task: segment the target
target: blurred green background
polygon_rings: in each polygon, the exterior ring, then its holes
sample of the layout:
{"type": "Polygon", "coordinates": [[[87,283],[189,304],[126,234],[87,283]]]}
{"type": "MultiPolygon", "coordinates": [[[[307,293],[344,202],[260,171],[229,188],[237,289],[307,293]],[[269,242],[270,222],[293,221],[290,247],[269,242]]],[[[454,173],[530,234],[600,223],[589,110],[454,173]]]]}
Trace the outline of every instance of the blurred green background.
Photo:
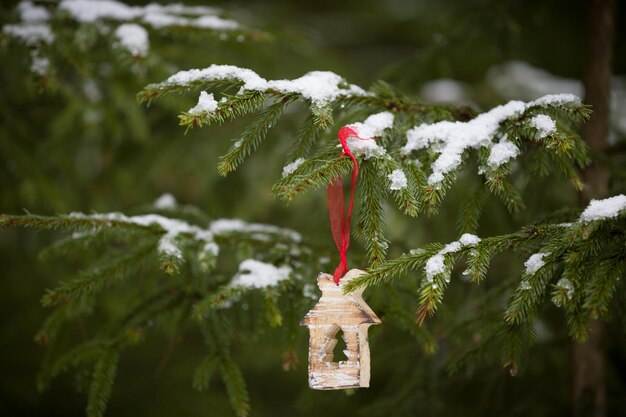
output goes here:
{"type": "MultiPolygon", "coordinates": [[[[28,51],[2,40],[0,59],[0,213],[125,212],[150,203],[164,193],[172,193],[181,204],[193,204],[215,217],[237,218],[295,228],[311,242],[332,249],[323,189],[300,198],[288,205],[272,199],[271,184],[280,176],[290,141],[304,115],[295,113],[281,121],[263,146],[240,170],[224,179],[216,175],[217,160],[246,125],[247,118],[223,125],[186,132],[177,125],[176,114],[196,104],[196,94],[173,96],[146,108],[135,103],[135,94],[147,83],[160,81],[177,70],[227,63],[253,69],[267,79],[297,77],[311,70],[331,70],[364,87],[381,78],[406,92],[420,94],[427,99],[450,98],[484,110],[512,98],[530,99],[534,66],[566,79],[565,88],[575,88],[583,72],[587,1],[500,1],[322,0],[314,2],[273,1],[215,2],[237,20],[271,34],[274,39],[257,42],[151,34],[152,57],[142,66],[126,62],[101,41],[87,51],[64,51],[74,61],[57,67],[56,79],[45,85],[28,73],[28,51]]],[[[569,344],[562,319],[549,311],[539,330],[539,344],[522,377],[510,378],[495,358],[476,363],[450,375],[444,359],[447,343],[464,343],[448,338],[451,330],[444,325],[464,312],[455,302],[473,294],[469,289],[451,289],[445,308],[432,320],[443,324],[433,330],[443,341],[438,355],[425,356],[403,329],[390,329],[372,343],[372,388],[352,393],[310,391],[306,386],[306,329],[300,328],[297,371],[284,372],[280,362],[286,346],[280,328],[233,348],[250,388],[253,416],[410,415],[564,415],[568,410],[569,344]]],[[[0,416],[83,416],[85,397],[75,393],[77,379],[69,373],[52,382],[50,390],[38,394],[34,382],[44,351],[32,339],[48,313],[38,302],[46,289],[78,269],[85,261],[79,257],[45,262],[38,259],[38,252],[55,239],[56,234],[4,229],[0,233],[0,416]]],[[[191,374],[204,354],[200,337],[191,334],[178,340],[169,354],[170,339],[152,334],[144,343],[124,353],[107,416],[234,416],[219,380],[205,393],[191,390],[191,374]]],[[[551,177],[535,181],[522,175],[516,179],[529,209],[513,217],[494,199],[490,200],[480,228],[481,237],[513,231],[549,210],[576,206],[576,194],[561,177],[551,177]]],[[[455,219],[471,181],[462,177],[448,197],[438,216],[410,222],[390,207],[387,222],[392,258],[413,247],[433,241],[446,242],[456,238],[455,219]]],[[[626,415],[625,330],[610,326],[608,385],[610,415],[626,415]]],[[[618,4],[614,74],[626,74],[626,6],[618,4]]],[[[623,143],[626,128],[618,110],[610,141],[623,143]]],[[[0,10],[2,22],[12,21],[15,3],[3,1],[0,10]]],[[[522,261],[498,264],[495,274],[512,274],[522,261]]],[[[362,246],[356,242],[351,250],[355,259],[363,255],[362,246]]],[[[116,309],[114,298],[101,309],[116,309]]],[[[621,103],[626,103],[622,78],[621,103]]]]}

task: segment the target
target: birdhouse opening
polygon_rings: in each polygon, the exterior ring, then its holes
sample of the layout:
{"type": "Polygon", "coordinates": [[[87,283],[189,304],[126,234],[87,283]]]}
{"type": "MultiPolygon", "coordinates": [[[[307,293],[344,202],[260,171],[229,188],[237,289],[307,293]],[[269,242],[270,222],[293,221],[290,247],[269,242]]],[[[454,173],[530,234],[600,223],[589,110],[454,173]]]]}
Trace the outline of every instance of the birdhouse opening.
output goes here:
{"type": "Polygon", "coordinates": [[[339,362],[349,360],[345,353],[347,346],[345,340],[343,331],[340,328],[339,331],[335,334],[335,338],[337,342],[333,351],[333,362],[339,362]]]}
{"type": "Polygon", "coordinates": [[[322,355],[322,361],[333,367],[338,366],[339,362],[348,360],[345,351],[347,347],[343,331],[338,325],[331,325],[326,333],[326,342],[324,345],[322,355]]]}

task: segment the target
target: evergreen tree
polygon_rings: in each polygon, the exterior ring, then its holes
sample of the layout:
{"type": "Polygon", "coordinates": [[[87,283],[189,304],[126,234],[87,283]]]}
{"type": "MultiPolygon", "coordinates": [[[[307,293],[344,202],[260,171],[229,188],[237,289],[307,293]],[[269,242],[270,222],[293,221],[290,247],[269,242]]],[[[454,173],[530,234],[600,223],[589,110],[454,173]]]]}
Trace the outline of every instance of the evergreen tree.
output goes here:
{"type": "MultiPolygon", "coordinates": [[[[248,28],[213,7],[173,5],[130,6],[116,1],[64,0],[55,5],[20,2],[3,28],[4,54],[21,65],[3,69],[3,79],[16,81],[3,94],[2,150],[15,166],[2,181],[17,191],[5,197],[6,212],[25,206],[47,214],[0,215],[0,224],[11,234],[17,226],[56,231],[40,256],[44,259],[63,258],[54,275],[67,275],[43,295],[42,304],[51,310],[34,339],[47,348],[36,386],[44,390],[52,378],[74,369],[77,387],[87,395],[86,415],[103,416],[125,366],[123,358],[144,343],[168,341],[155,373],[177,364],[172,352],[182,343],[195,363],[188,386],[208,393],[218,411],[226,397],[236,415],[247,416],[263,394],[266,376],[248,375],[247,369],[262,372],[252,362],[270,358],[272,369],[280,366],[275,353],[280,350],[284,370],[300,369],[285,391],[292,394],[305,390],[305,331],[297,323],[318,297],[313,280],[319,271],[333,272],[338,257],[329,243],[330,232],[306,233],[327,220],[326,190],[359,168],[350,265],[368,270],[346,289],[369,288],[365,297],[384,322],[380,330],[372,330],[373,389],[352,397],[329,393],[303,394],[300,407],[317,414],[333,400],[333,411],[346,413],[358,404],[366,415],[412,415],[417,412],[473,415],[507,408],[487,402],[479,409],[458,411],[437,392],[460,381],[470,396],[481,391],[471,382],[484,382],[489,395],[503,381],[499,364],[512,376],[543,375],[534,368],[545,363],[530,354],[566,335],[576,343],[586,343],[597,319],[623,324],[624,269],[626,265],[626,200],[623,183],[616,180],[602,190],[589,190],[596,177],[590,175],[600,161],[617,180],[624,176],[618,158],[579,134],[581,127],[609,114],[592,115],[607,94],[591,108],[575,94],[548,94],[524,101],[512,100],[482,111],[475,104],[429,103],[412,92],[415,73],[401,80],[405,65],[387,70],[400,88],[381,80],[366,89],[333,72],[314,70],[290,79],[269,79],[259,68],[221,64],[179,71],[177,62],[195,63],[189,51],[208,42],[224,62],[240,62],[231,49],[253,42],[280,53],[284,47],[268,33],[248,28]],[[181,204],[167,192],[150,204],[140,200],[184,180],[187,172],[196,180],[215,163],[220,177],[239,175],[231,182],[212,176],[198,184],[184,198],[199,204],[181,204]],[[259,214],[246,206],[271,204],[250,189],[272,177],[272,195],[288,205],[262,218],[235,219],[235,213],[259,214]],[[53,115],[36,115],[41,127],[20,116],[20,107],[31,105],[40,96],[48,109],[60,107],[53,115]],[[572,197],[584,191],[590,200],[577,208],[572,197]],[[159,169],[152,184],[140,177],[159,169]],[[179,129],[172,129],[173,112],[179,112],[179,129]],[[80,193],[94,187],[104,189],[83,198],[80,193]],[[283,223],[280,213],[301,212],[283,223]],[[169,127],[159,134],[151,129],[155,123],[169,127]],[[213,155],[223,150],[218,162],[199,153],[213,155]],[[313,227],[298,227],[310,217],[313,227]],[[172,172],[179,181],[162,179],[172,172]],[[29,100],[18,99],[26,90],[29,100]]],[[[517,415],[533,411],[532,401],[509,404],[517,415]]],[[[547,414],[564,412],[562,402],[540,412],[547,414]]],[[[21,233],[8,242],[16,245],[31,235],[21,233]]],[[[510,400],[510,393],[500,392],[502,401],[510,400]]]]}

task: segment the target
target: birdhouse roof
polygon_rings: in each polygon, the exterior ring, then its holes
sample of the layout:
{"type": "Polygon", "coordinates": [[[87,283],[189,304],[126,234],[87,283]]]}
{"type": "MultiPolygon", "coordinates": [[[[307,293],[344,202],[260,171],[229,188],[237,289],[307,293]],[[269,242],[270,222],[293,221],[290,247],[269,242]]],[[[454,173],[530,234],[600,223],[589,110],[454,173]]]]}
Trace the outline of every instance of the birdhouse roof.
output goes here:
{"type": "Polygon", "coordinates": [[[333,275],[322,273],[318,276],[317,281],[319,287],[322,292],[322,296],[316,305],[305,316],[300,324],[305,325],[319,325],[328,324],[345,325],[378,324],[381,322],[378,317],[362,298],[363,289],[358,289],[348,294],[343,294],[343,288],[346,283],[364,273],[364,271],[352,269],[343,277],[338,285],[333,281],[333,275]]]}

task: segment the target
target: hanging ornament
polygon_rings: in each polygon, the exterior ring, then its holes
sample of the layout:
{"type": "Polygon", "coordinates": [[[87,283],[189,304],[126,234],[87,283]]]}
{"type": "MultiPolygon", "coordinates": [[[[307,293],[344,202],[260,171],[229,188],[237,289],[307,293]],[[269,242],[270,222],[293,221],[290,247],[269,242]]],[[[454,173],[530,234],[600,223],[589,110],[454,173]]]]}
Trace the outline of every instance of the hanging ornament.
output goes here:
{"type": "Polygon", "coordinates": [[[343,293],[343,287],[347,282],[365,273],[357,269],[352,269],[336,284],[332,275],[324,273],[319,274],[317,282],[322,294],[317,304],[305,316],[301,323],[310,329],[308,374],[310,388],[324,390],[369,387],[370,373],[370,353],[368,339],[368,326],[380,324],[380,320],[362,298],[363,289],[358,289],[347,295],[343,293]],[[347,360],[335,361],[333,351],[338,341],[337,336],[341,329],[346,348],[343,352],[347,360]]]}
{"type": "Polygon", "coordinates": [[[340,255],[340,261],[333,275],[322,273],[318,274],[317,283],[323,295],[313,309],[308,312],[300,324],[308,327],[310,332],[308,373],[310,388],[324,390],[369,387],[370,371],[370,353],[367,333],[369,326],[382,323],[377,316],[362,298],[363,288],[344,295],[343,288],[347,282],[365,273],[357,269],[348,270],[347,253],[350,242],[350,224],[354,201],[354,190],[358,174],[358,163],[347,144],[348,136],[361,139],[351,127],[342,127],[338,135],[343,151],[340,157],[346,155],[352,160],[353,166],[348,210],[345,212],[342,180],[339,176],[328,187],[328,201],[330,222],[333,238],[340,255]],[[333,350],[338,342],[338,335],[341,330],[346,347],[344,353],[347,360],[335,361],[333,350]]]}

